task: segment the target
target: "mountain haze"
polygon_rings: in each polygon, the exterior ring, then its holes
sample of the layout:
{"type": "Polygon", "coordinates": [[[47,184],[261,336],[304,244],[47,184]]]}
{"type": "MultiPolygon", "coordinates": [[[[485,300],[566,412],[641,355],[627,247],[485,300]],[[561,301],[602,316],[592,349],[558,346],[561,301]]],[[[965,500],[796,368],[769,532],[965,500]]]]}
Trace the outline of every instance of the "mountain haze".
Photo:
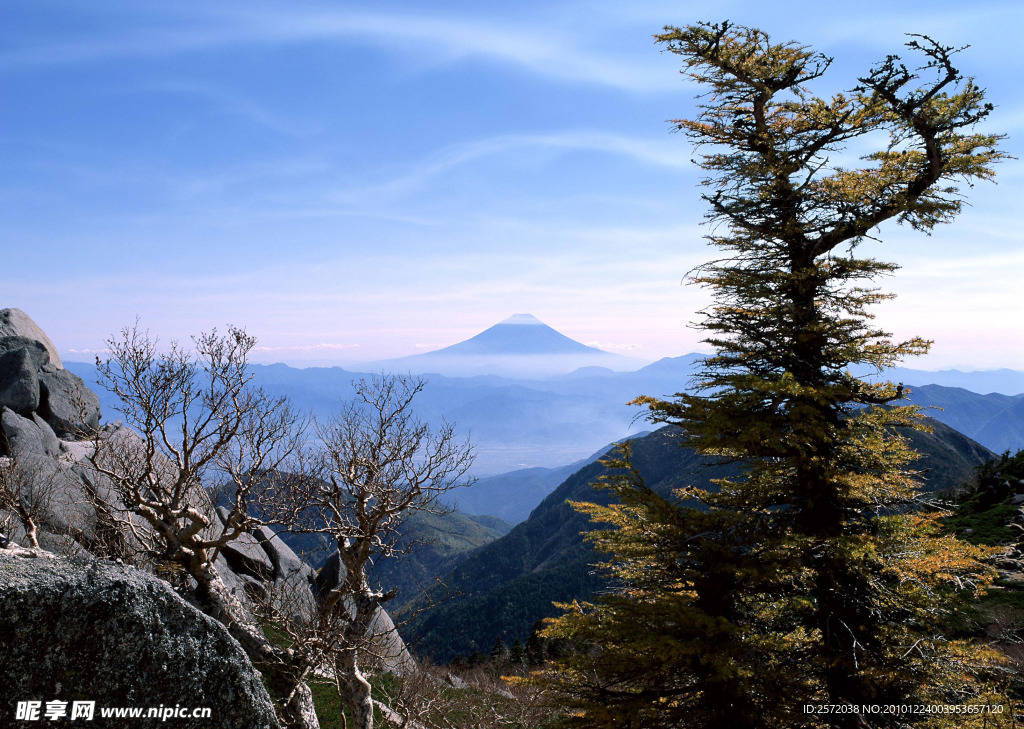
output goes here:
{"type": "MultiPolygon", "coordinates": [[[[597,449],[648,427],[647,422],[635,420],[642,411],[626,404],[640,394],[664,398],[690,388],[702,354],[690,354],[660,360],[634,371],[616,372],[604,367],[588,367],[542,379],[518,379],[497,376],[451,377],[434,374],[424,376],[429,382],[416,401],[417,415],[436,427],[443,419],[455,424],[460,434],[471,437],[477,452],[474,474],[481,477],[529,468],[559,468],[589,456],[597,449]]],[[[927,414],[964,433],[995,452],[1024,448],[1024,397],[936,385],[913,386],[909,397],[914,404],[942,407],[927,414]]],[[[352,381],[367,375],[335,367],[298,369],[281,364],[251,366],[256,383],[272,395],[289,397],[297,409],[315,414],[319,419],[329,419],[344,401],[353,397],[352,381]]],[[[65,366],[91,385],[96,382],[95,365],[65,361],[65,366]]],[[[120,403],[101,387],[96,386],[104,412],[116,418],[120,403]]],[[[528,488],[536,500],[499,515],[507,519],[521,518],[539,502],[540,491],[528,488]]],[[[478,499],[479,491],[462,505],[469,510],[507,500],[478,499]]],[[[543,483],[545,493],[558,484],[545,476],[533,483],[543,483]]],[[[912,371],[914,382],[926,381],[931,372],[912,371]]],[[[968,384],[983,373],[962,373],[968,384]]]]}
{"type": "MultiPolygon", "coordinates": [[[[1007,369],[964,371],[953,369],[930,371],[912,369],[904,367],[895,367],[884,371],[882,377],[891,381],[898,382],[913,386],[936,385],[951,388],[960,388],[983,394],[995,393],[1006,395],[1024,395],[1024,372],[1007,369]]],[[[866,373],[866,379],[876,380],[880,377],[866,373]]]]}

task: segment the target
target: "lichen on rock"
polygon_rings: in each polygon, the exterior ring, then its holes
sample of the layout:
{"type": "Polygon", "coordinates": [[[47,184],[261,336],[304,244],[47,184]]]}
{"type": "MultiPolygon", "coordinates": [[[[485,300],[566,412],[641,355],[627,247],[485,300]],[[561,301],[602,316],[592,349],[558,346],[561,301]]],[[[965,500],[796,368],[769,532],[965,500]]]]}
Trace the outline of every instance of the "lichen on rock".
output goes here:
{"type": "Polygon", "coordinates": [[[12,718],[16,702],[28,700],[95,701],[98,713],[100,707],[210,707],[212,717],[198,721],[175,719],[175,726],[233,729],[278,727],[273,704],[245,653],[224,626],[187,603],[164,582],[134,568],[98,560],[28,559],[0,556],[0,701],[0,711],[12,718]]]}

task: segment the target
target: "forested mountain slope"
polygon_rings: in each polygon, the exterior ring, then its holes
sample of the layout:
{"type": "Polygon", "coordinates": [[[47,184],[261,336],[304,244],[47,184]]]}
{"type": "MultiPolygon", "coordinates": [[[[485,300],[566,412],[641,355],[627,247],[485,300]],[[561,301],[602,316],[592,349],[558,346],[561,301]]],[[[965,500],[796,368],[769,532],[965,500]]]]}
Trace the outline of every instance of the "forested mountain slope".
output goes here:
{"type": "MultiPolygon", "coordinates": [[[[446,580],[448,590],[462,595],[419,616],[408,635],[413,649],[442,661],[475,651],[487,652],[499,635],[507,645],[516,639],[525,640],[537,620],[558,614],[552,603],[587,598],[606,585],[592,565],[599,557],[583,540],[580,533],[593,528],[587,518],[573,510],[566,501],[608,502],[605,493],[590,486],[606,471],[599,462],[591,462],[568,478],[535,509],[529,518],[501,538],[485,546],[463,560],[446,580]]],[[[680,430],[667,426],[633,442],[633,461],[649,486],[663,495],[688,484],[708,487],[711,479],[738,474],[738,465],[719,465],[681,446],[680,430]]],[[[912,444],[922,455],[919,464],[928,491],[950,489],[970,477],[975,467],[995,454],[943,424],[930,419],[932,433],[909,433],[912,444]]]]}

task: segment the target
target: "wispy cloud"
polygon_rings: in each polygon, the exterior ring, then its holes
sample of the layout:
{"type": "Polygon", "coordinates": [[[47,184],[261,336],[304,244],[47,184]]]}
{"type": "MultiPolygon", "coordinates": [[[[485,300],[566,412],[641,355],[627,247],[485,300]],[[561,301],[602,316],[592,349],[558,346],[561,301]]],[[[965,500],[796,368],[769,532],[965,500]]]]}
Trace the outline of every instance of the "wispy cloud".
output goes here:
{"type": "Polygon", "coordinates": [[[139,93],[151,93],[192,97],[201,100],[207,104],[212,113],[231,115],[241,117],[252,123],[281,134],[291,137],[299,138],[318,131],[322,125],[287,117],[227,87],[190,82],[164,82],[127,90],[139,93]]]}
{"type": "Polygon", "coordinates": [[[0,66],[9,70],[28,67],[79,64],[125,58],[150,58],[208,51],[238,45],[279,45],[329,41],[370,44],[420,67],[482,59],[518,67],[536,75],[569,82],[598,84],[632,92],[647,92],[679,87],[678,77],[651,72],[660,62],[656,53],[641,63],[629,55],[602,52],[580,45],[576,39],[540,25],[499,23],[491,20],[433,16],[421,13],[359,13],[341,9],[321,10],[288,6],[274,12],[248,9],[232,11],[221,8],[187,17],[169,27],[133,28],[119,36],[69,41],[61,43],[17,48],[0,54],[0,66]]]}
{"type": "Polygon", "coordinates": [[[315,344],[279,346],[255,346],[252,351],[263,353],[280,352],[326,352],[359,348],[361,345],[357,343],[317,343],[315,344]]]}
{"type": "Polygon", "coordinates": [[[328,195],[333,202],[353,204],[399,198],[422,189],[433,179],[457,168],[490,157],[520,155],[524,152],[559,153],[582,150],[626,157],[644,165],[680,170],[692,170],[689,146],[674,139],[646,139],[592,130],[573,130],[556,133],[502,135],[447,147],[432,154],[388,180],[337,191],[328,195]]]}
{"type": "Polygon", "coordinates": [[[608,351],[634,351],[640,349],[640,345],[634,344],[609,343],[597,341],[587,341],[583,343],[589,346],[608,351]]]}

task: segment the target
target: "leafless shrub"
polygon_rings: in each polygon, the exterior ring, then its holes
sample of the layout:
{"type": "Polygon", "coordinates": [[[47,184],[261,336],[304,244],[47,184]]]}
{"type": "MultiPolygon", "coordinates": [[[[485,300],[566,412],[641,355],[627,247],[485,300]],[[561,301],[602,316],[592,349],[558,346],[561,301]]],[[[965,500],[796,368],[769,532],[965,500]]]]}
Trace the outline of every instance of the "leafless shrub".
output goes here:
{"type": "Polygon", "coordinates": [[[413,729],[536,729],[543,726],[553,718],[553,712],[543,691],[532,685],[510,680],[482,667],[459,670],[420,665],[417,670],[401,677],[383,690],[382,703],[387,704],[400,719],[393,725],[413,729]]]}
{"type": "Polygon", "coordinates": [[[1011,605],[995,605],[985,609],[983,615],[988,624],[987,632],[990,638],[1005,646],[1024,645],[1024,611],[1011,605]]]}
{"type": "Polygon", "coordinates": [[[90,462],[97,478],[107,484],[125,513],[112,509],[105,513],[144,553],[204,611],[226,624],[278,695],[291,697],[279,710],[284,725],[302,727],[317,725],[308,688],[296,683],[292,656],[271,644],[249,614],[224,583],[214,564],[222,548],[248,530],[289,516],[280,473],[288,473],[301,446],[304,422],[282,399],[274,399],[252,385],[247,358],[256,340],[241,329],[229,328],[227,335],[203,334],[193,339],[194,352],[172,342],[168,351],[158,352],[157,341],[136,327],[123,329],[120,338],[108,341],[109,359],[96,362],[101,384],[120,399],[128,427],[94,435],[90,462]],[[220,494],[228,515],[222,522],[217,516],[207,486],[229,484],[220,494]]]}
{"type": "Polygon", "coordinates": [[[17,454],[10,457],[0,457],[0,531],[10,535],[12,526],[19,527],[29,548],[40,549],[39,537],[41,529],[45,526],[47,510],[58,487],[54,470],[45,468],[37,461],[17,454]]]}
{"type": "Polygon", "coordinates": [[[290,628],[290,638],[323,661],[318,667],[325,671],[350,709],[356,729],[372,729],[373,709],[367,666],[407,661],[393,624],[382,607],[397,594],[372,584],[369,574],[374,561],[393,557],[407,547],[399,547],[399,526],[412,511],[446,512],[438,497],[461,484],[473,458],[470,444],[457,439],[452,426],[446,424],[435,432],[413,415],[413,400],[426,384],[419,378],[381,375],[355,383],[356,396],[332,422],[317,429],[323,444],[315,475],[301,484],[306,491],[292,502],[303,503],[304,524],[296,529],[327,534],[339,549],[336,579],[323,582],[315,616],[306,625],[290,628]]]}

